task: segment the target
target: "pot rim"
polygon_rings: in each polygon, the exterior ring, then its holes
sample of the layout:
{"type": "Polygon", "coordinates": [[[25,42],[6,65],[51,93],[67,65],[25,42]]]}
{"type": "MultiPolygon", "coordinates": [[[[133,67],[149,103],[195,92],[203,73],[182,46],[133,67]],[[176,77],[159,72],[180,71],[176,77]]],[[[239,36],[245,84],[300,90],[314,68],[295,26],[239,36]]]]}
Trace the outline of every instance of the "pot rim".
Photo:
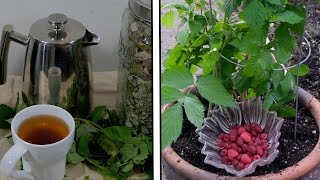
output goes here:
{"type": "MultiPolygon", "coordinates": [[[[239,179],[254,180],[259,178],[260,180],[279,179],[284,177],[289,180],[290,179],[295,179],[302,176],[308,172],[316,166],[320,161],[320,132],[318,141],[313,150],[304,158],[292,166],[286,168],[276,173],[271,173],[263,175],[258,176],[244,177],[239,179]]],[[[177,173],[189,179],[204,179],[202,180],[211,179],[216,179],[220,178],[229,179],[238,179],[240,177],[228,176],[220,176],[214,173],[206,171],[194,166],[187,162],[183,159],[169,146],[161,151],[162,157],[170,167],[174,169],[177,173]]],[[[312,95],[303,89],[298,87],[298,94],[300,102],[307,108],[316,122],[320,131],[320,102],[312,95]]],[[[173,105],[169,104],[162,107],[163,110],[173,105]]]]}

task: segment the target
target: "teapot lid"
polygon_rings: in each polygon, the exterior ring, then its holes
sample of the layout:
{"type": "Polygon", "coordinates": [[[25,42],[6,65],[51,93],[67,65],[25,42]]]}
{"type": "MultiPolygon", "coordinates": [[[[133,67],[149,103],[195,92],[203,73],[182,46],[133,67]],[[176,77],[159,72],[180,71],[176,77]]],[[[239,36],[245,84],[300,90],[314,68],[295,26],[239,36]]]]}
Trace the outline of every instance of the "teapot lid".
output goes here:
{"type": "Polygon", "coordinates": [[[151,13],[152,15],[151,8],[151,0],[129,0],[129,8],[132,10],[135,15],[136,16],[146,21],[151,22],[151,13]]]}
{"type": "Polygon", "coordinates": [[[51,44],[68,44],[73,43],[81,39],[85,36],[86,30],[86,29],[83,24],[73,19],[69,18],[65,15],[64,14],[54,13],[56,14],[51,14],[49,17],[41,19],[32,24],[31,28],[30,29],[30,36],[44,43],[51,44]]]}

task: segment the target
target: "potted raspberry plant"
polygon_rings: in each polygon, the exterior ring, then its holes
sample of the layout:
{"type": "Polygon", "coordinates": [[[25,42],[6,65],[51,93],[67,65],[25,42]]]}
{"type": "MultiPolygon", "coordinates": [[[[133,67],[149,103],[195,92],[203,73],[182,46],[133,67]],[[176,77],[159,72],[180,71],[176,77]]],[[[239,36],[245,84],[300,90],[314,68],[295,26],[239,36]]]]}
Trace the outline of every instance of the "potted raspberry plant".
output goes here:
{"type": "MultiPolygon", "coordinates": [[[[185,0],[185,3],[175,3],[163,5],[162,8],[168,8],[169,12],[163,15],[161,22],[163,26],[173,27],[175,16],[182,18],[176,38],[178,44],[168,52],[164,65],[165,69],[161,76],[161,104],[164,105],[161,121],[162,130],[161,145],[164,163],[172,165],[180,162],[180,168],[172,169],[188,174],[182,176],[195,178],[207,177],[216,178],[221,176],[204,171],[189,164],[181,159],[170,146],[179,136],[183,128],[184,113],[189,122],[199,129],[204,125],[204,118],[212,116],[211,111],[215,107],[235,107],[238,102],[259,97],[263,100],[262,106],[265,111],[277,111],[277,115],[284,118],[297,116],[295,109],[287,104],[296,99],[297,93],[304,104],[308,106],[311,113],[316,116],[308,99],[311,95],[300,89],[296,88],[296,79],[307,74],[310,70],[306,65],[296,62],[296,66],[290,66],[291,55],[294,49],[299,49],[302,43],[306,18],[306,10],[302,7],[283,0],[254,0],[250,1],[240,0],[229,0],[217,2],[219,9],[213,10],[213,2],[203,0],[185,0]],[[181,166],[192,167],[191,169],[185,169],[181,166]]],[[[281,173],[289,177],[294,177],[287,174],[301,175],[309,170],[319,162],[319,158],[315,158],[309,164],[305,170],[299,170],[294,173],[281,173]]],[[[274,177],[281,177],[276,172],[274,177]]],[[[318,124],[318,118],[314,117],[318,124]]],[[[269,177],[268,173],[263,177],[269,177]]],[[[231,152],[232,156],[237,153],[231,152]]]]}

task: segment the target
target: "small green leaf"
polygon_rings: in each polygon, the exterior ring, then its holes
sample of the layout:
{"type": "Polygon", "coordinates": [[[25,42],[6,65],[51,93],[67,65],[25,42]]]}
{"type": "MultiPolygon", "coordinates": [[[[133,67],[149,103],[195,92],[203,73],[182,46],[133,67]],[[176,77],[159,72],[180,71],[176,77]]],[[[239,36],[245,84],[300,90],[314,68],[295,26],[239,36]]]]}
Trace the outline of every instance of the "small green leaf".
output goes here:
{"type": "Polygon", "coordinates": [[[176,101],[180,99],[184,98],[184,94],[179,90],[178,89],[166,86],[162,86],[164,87],[161,87],[161,105],[162,105],[172,102],[176,101]]]}
{"type": "Polygon", "coordinates": [[[189,93],[184,99],[184,106],[187,117],[189,121],[197,127],[200,128],[203,122],[204,115],[204,111],[205,109],[203,105],[196,95],[194,95],[189,93]]]}
{"type": "Polygon", "coordinates": [[[257,0],[252,0],[244,10],[243,12],[244,16],[244,20],[248,23],[251,28],[256,30],[257,32],[261,31],[261,27],[263,27],[268,17],[267,15],[268,15],[265,8],[261,2],[257,0]]]}
{"type": "Polygon", "coordinates": [[[90,116],[91,116],[93,122],[96,123],[100,120],[104,119],[108,119],[109,118],[109,114],[107,113],[107,109],[108,110],[106,106],[100,106],[96,107],[93,111],[90,116]]]}
{"type": "Polygon", "coordinates": [[[186,3],[190,5],[195,1],[193,0],[185,0],[186,3]]]}
{"type": "Polygon", "coordinates": [[[213,28],[215,34],[216,33],[217,33],[222,31],[223,29],[223,22],[220,21],[218,22],[214,25],[214,30],[213,28]]]}
{"type": "Polygon", "coordinates": [[[216,51],[209,51],[209,52],[202,56],[201,57],[203,60],[198,63],[203,69],[203,75],[206,75],[212,72],[215,67],[217,61],[219,61],[220,56],[218,52],[216,51]]]}
{"type": "Polygon", "coordinates": [[[89,141],[91,140],[86,136],[81,136],[79,139],[78,144],[77,142],[78,147],[77,150],[82,156],[86,158],[90,156],[89,141]]]}
{"type": "Polygon", "coordinates": [[[109,137],[104,134],[102,134],[99,138],[97,142],[98,144],[101,148],[103,150],[107,153],[112,157],[114,157],[120,152],[115,142],[109,138],[109,137]]]}
{"type": "Polygon", "coordinates": [[[280,84],[281,89],[284,94],[290,93],[290,90],[293,89],[295,83],[294,80],[295,80],[294,77],[290,71],[289,70],[282,81],[281,82],[281,86],[280,84]]]}
{"type": "Polygon", "coordinates": [[[290,34],[289,28],[285,24],[281,24],[276,30],[275,32],[277,44],[278,42],[281,49],[282,48],[287,52],[291,52],[296,46],[296,42],[295,40],[290,34]]]}
{"type": "Polygon", "coordinates": [[[165,14],[163,16],[161,20],[161,24],[164,26],[171,28],[173,28],[175,17],[176,19],[176,15],[174,11],[170,11],[165,14]]]}
{"type": "Polygon", "coordinates": [[[271,4],[278,5],[282,5],[282,1],[280,0],[265,0],[271,4]]]}
{"type": "Polygon", "coordinates": [[[285,11],[278,14],[276,14],[276,15],[278,19],[279,20],[283,22],[286,22],[290,24],[296,24],[304,20],[304,18],[293,12],[288,10],[285,11]]]}
{"type": "Polygon", "coordinates": [[[201,31],[204,27],[200,22],[194,21],[190,21],[189,23],[189,27],[191,31],[191,32],[193,35],[196,34],[201,31]]]}
{"type": "Polygon", "coordinates": [[[181,103],[178,103],[172,106],[162,113],[161,122],[161,149],[163,149],[168,146],[171,145],[172,142],[176,141],[182,130],[183,115],[181,103]]]}
{"type": "Polygon", "coordinates": [[[284,71],[273,71],[271,75],[271,81],[274,87],[275,90],[280,84],[284,77],[284,71]]]}
{"type": "Polygon", "coordinates": [[[193,84],[194,83],[192,74],[190,72],[186,67],[182,65],[183,66],[176,66],[173,68],[165,70],[166,71],[162,74],[161,81],[161,85],[164,86],[175,87],[173,88],[181,89],[185,88],[188,86],[193,84]]]}
{"type": "Polygon", "coordinates": [[[134,166],[134,163],[130,163],[128,164],[121,169],[122,172],[128,172],[132,170],[134,166]]]}
{"type": "Polygon", "coordinates": [[[179,27],[181,27],[185,25],[188,21],[189,20],[185,17],[182,17],[180,22],[179,27]]]}
{"type": "Polygon", "coordinates": [[[205,34],[203,34],[195,40],[192,44],[192,47],[196,48],[197,47],[202,46],[207,40],[207,35],[205,34]]]}
{"type": "MultiPolygon", "coordinates": [[[[299,65],[300,67],[299,72],[299,76],[304,76],[310,72],[310,70],[308,66],[304,64],[299,65]]],[[[296,76],[298,76],[298,67],[293,67],[295,68],[290,69],[291,73],[296,76]]]]}
{"type": "Polygon", "coordinates": [[[239,5],[240,5],[241,1],[237,0],[225,0],[224,4],[223,8],[224,6],[225,15],[226,17],[230,17],[233,11],[234,12],[236,10],[239,5]]]}
{"type": "Polygon", "coordinates": [[[148,153],[149,155],[148,151],[147,144],[141,141],[138,142],[134,144],[136,145],[134,146],[138,147],[138,154],[132,159],[135,164],[140,164],[148,158],[148,153]]]}
{"type": "Polygon", "coordinates": [[[85,176],[84,179],[85,180],[89,180],[89,176],[85,176]]]}
{"type": "Polygon", "coordinates": [[[125,126],[110,126],[112,127],[108,127],[101,130],[102,134],[103,133],[110,138],[114,140],[122,142],[124,138],[131,138],[131,132],[129,128],[125,126]]]}
{"type": "Polygon", "coordinates": [[[15,115],[15,110],[8,106],[3,104],[0,104],[0,128],[6,129],[11,127],[11,124],[5,120],[7,120],[13,118],[15,115]]]}
{"type": "Polygon", "coordinates": [[[182,28],[177,34],[177,41],[181,46],[185,46],[188,41],[188,26],[186,26],[182,28]]]}
{"type": "Polygon", "coordinates": [[[138,148],[136,147],[132,144],[124,144],[122,148],[121,147],[120,152],[122,155],[122,160],[126,162],[127,161],[135,157],[138,153],[138,148]]]}
{"type": "Polygon", "coordinates": [[[269,93],[265,96],[263,104],[263,108],[267,110],[270,108],[273,103],[274,99],[272,95],[269,93]]]}
{"type": "Polygon", "coordinates": [[[269,111],[275,111],[277,112],[277,116],[285,118],[290,117],[294,117],[296,116],[296,112],[295,109],[289,106],[276,104],[273,104],[269,109],[269,111]]]}
{"type": "Polygon", "coordinates": [[[68,163],[77,164],[85,160],[85,158],[81,156],[76,152],[71,152],[73,153],[68,153],[67,156],[67,161],[68,163]]]}
{"type": "Polygon", "coordinates": [[[200,95],[207,99],[210,102],[218,105],[227,106],[233,106],[235,105],[231,95],[229,94],[221,82],[213,76],[207,75],[208,76],[203,76],[199,78],[197,85],[200,95]]]}
{"type": "MultiPolygon", "coordinates": [[[[179,60],[181,57],[183,53],[183,52],[180,45],[177,45],[176,47],[170,50],[167,58],[165,61],[165,68],[167,68],[168,69],[177,65],[180,64],[179,60]]],[[[183,63],[182,61],[181,63],[183,63]]]]}

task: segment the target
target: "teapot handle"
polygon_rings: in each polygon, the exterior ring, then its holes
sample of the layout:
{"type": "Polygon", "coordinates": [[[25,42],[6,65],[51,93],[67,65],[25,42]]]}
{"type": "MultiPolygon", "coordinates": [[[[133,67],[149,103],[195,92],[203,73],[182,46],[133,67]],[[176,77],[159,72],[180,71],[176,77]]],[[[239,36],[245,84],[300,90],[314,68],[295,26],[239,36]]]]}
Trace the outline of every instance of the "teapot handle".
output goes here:
{"type": "Polygon", "coordinates": [[[29,38],[26,36],[19,33],[13,31],[13,26],[11,25],[5,25],[3,28],[1,40],[0,45],[0,85],[2,85],[6,83],[7,77],[7,67],[8,53],[10,45],[10,42],[11,40],[18,43],[23,45],[27,45],[29,38]]]}

